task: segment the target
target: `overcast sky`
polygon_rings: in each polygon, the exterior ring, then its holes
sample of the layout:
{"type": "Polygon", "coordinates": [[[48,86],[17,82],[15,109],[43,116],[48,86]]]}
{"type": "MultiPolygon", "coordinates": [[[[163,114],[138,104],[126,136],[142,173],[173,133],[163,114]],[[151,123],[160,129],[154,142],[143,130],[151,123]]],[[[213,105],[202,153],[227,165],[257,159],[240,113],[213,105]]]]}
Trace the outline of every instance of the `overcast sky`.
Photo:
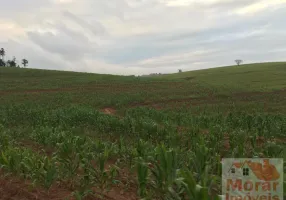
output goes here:
{"type": "Polygon", "coordinates": [[[16,56],[19,60],[25,57],[29,60],[29,67],[34,68],[65,70],[100,73],[125,74],[171,73],[176,72],[180,69],[187,70],[200,69],[234,64],[234,60],[238,58],[244,59],[244,63],[286,60],[286,0],[0,0],[0,46],[6,49],[7,59],[16,56]]]}

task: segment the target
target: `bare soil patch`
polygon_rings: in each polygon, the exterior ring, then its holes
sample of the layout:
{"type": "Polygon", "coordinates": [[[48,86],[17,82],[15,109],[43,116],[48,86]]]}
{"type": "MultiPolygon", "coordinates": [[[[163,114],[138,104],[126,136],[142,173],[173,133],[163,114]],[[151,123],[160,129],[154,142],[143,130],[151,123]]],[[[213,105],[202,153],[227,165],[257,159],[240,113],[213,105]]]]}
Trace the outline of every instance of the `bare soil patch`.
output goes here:
{"type": "Polygon", "coordinates": [[[115,115],[116,111],[114,108],[105,108],[101,110],[103,113],[110,115],[115,115]]]}
{"type": "Polygon", "coordinates": [[[40,144],[30,140],[23,140],[19,142],[19,145],[23,147],[26,147],[31,149],[35,152],[40,154],[43,155],[51,156],[54,152],[54,149],[46,147],[40,144]]]}
{"type": "Polygon", "coordinates": [[[139,200],[139,198],[137,196],[137,190],[135,188],[131,188],[125,189],[121,187],[115,187],[111,189],[107,194],[108,199],[113,200],[139,200]]]}
{"type": "MultiPolygon", "coordinates": [[[[39,186],[32,186],[32,183],[30,181],[17,178],[10,175],[4,177],[4,173],[0,171],[0,200],[65,200],[63,199],[70,200],[76,200],[73,196],[73,191],[65,187],[60,184],[55,184],[48,190],[39,186]]],[[[95,195],[89,195],[83,199],[88,200],[103,200],[101,199],[108,200],[138,200],[137,193],[137,189],[134,184],[127,188],[124,184],[120,184],[120,185],[112,187],[110,191],[103,193],[98,189],[94,189],[95,195]]]]}
{"type": "Polygon", "coordinates": [[[3,177],[1,171],[0,172],[0,200],[64,200],[62,199],[68,198],[69,200],[73,200],[73,198],[69,198],[71,194],[71,191],[67,190],[55,185],[48,191],[46,189],[39,187],[32,187],[32,185],[30,182],[18,179],[11,176],[5,177],[3,177]]]}
{"type": "Polygon", "coordinates": [[[166,82],[147,82],[134,84],[128,83],[113,83],[89,84],[83,85],[79,87],[71,87],[49,88],[27,89],[4,90],[0,90],[0,95],[19,94],[42,93],[63,92],[68,92],[87,91],[95,91],[99,90],[118,91],[118,92],[125,91],[137,91],[139,88],[140,90],[163,89],[160,87],[168,87],[170,86],[175,88],[176,87],[185,84],[182,82],[168,82],[164,81],[166,82]]]}

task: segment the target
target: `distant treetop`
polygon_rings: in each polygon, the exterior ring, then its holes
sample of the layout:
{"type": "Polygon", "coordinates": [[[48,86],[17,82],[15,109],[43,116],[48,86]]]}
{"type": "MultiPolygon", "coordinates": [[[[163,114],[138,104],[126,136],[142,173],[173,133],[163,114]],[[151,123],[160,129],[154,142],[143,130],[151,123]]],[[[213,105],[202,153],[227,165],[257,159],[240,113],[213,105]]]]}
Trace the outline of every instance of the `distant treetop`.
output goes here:
{"type": "MultiPolygon", "coordinates": [[[[20,67],[19,63],[18,65],[17,62],[15,55],[12,60],[9,60],[5,61],[5,58],[6,52],[4,48],[1,48],[0,51],[0,67],[20,67]]],[[[24,58],[23,60],[22,58],[22,63],[23,67],[26,67],[28,64],[28,60],[24,58]]]]}
{"type": "Polygon", "coordinates": [[[236,59],[235,61],[238,66],[243,63],[243,60],[240,59],[236,59]]]}

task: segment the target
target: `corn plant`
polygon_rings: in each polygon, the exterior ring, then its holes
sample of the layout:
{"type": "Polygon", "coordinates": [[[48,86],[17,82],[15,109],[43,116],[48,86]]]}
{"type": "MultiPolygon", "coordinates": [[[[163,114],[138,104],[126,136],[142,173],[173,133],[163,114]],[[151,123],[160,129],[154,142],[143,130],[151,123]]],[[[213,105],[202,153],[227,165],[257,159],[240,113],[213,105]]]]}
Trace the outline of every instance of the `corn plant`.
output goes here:
{"type": "Polygon", "coordinates": [[[184,188],[183,197],[183,199],[190,200],[217,200],[220,198],[216,195],[212,196],[211,195],[209,192],[209,188],[206,186],[198,185],[191,171],[185,170],[180,170],[179,172],[179,176],[182,177],[180,184],[182,184],[180,186],[184,188]]]}
{"type": "Polygon", "coordinates": [[[43,171],[42,177],[44,181],[43,183],[45,188],[49,189],[54,182],[58,179],[58,169],[57,167],[54,159],[51,160],[47,157],[44,158],[44,163],[43,167],[44,173],[43,171]]]}
{"type": "Polygon", "coordinates": [[[77,200],[83,200],[87,197],[90,197],[92,194],[94,197],[94,192],[90,189],[89,189],[85,191],[74,191],[72,194],[73,197],[77,200]]]}
{"type": "Polygon", "coordinates": [[[165,195],[168,190],[173,184],[176,178],[178,167],[178,160],[176,151],[172,149],[168,150],[166,148],[163,144],[156,149],[156,157],[154,161],[150,167],[149,167],[153,177],[151,181],[151,185],[157,194],[159,198],[164,198],[165,195]]]}
{"type": "Polygon", "coordinates": [[[144,162],[144,161],[140,156],[137,161],[137,172],[138,184],[139,188],[138,189],[138,193],[141,198],[143,198],[147,196],[147,192],[148,176],[148,164],[144,162]]]}
{"type": "Polygon", "coordinates": [[[201,175],[204,173],[206,166],[210,163],[211,153],[211,149],[206,146],[204,141],[203,138],[199,138],[198,141],[198,143],[196,143],[195,147],[191,153],[191,157],[189,166],[190,166],[191,169],[195,171],[197,175],[197,179],[199,180],[201,179],[201,175]]]}

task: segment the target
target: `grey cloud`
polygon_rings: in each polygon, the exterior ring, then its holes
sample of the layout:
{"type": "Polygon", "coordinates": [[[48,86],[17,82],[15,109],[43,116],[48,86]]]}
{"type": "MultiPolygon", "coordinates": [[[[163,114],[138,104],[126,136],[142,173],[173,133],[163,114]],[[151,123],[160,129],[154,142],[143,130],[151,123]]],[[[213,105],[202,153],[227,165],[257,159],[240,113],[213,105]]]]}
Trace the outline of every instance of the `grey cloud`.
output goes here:
{"type": "Polygon", "coordinates": [[[283,29],[283,23],[286,19],[283,8],[272,12],[262,13],[251,18],[247,18],[247,22],[245,18],[238,18],[237,23],[233,24],[231,23],[226,26],[199,31],[185,32],[162,33],[136,36],[134,37],[122,38],[116,42],[101,56],[108,62],[115,64],[129,64],[133,62],[140,61],[149,58],[166,55],[170,55],[175,52],[194,51],[199,48],[212,49],[225,49],[224,55],[226,55],[232,51],[236,51],[250,49],[253,51],[261,50],[266,51],[268,47],[275,48],[279,48],[285,44],[284,39],[285,29],[283,29]]]}
{"type": "Polygon", "coordinates": [[[52,3],[50,0],[0,0],[0,17],[13,18],[17,15],[23,15],[32,11],[38,12],[39,11],[43,8],[44,8],[53,4],[52,3]]]}
{"type": "Polygon", "coordinates": [[[25,58],[28,59],[29,63],[28,68],[32,67],[42,69],[63,69],[67,67],[61,62],[57,59],[54,58],[56,57],[50,57],[50,54],[45,52],[40,51],[32,46],[25,44],[18,43],[17,41],[11,40],[6,41],[8,42],[4,42],[0,43],[0,46],[4,48],[5,49],[7,54],[6,59],[11,59],[13,55],[14,56],[16,57],[18,65],[19,64],[21,63],[21,59],[25,58]]]}
{"type": "Polygon", "coordinates": [[[122,44],[116,44],[121,46],[121,48],[119,47],[115,47],[111,49],[110,49],[103,55],[99,55],[103,58],[108,62],[114,64],[126,64],[146,59],[162,55],[162,54],[176,52],[176,50],[174,49],[168,49],[150,44],[139,44],[132,46],[132,45],[127,48],[122,44]]]}
{"type": "Polygon", "coordinates": [[[53,27],[57,29],[58,30],[59,30],[64,34],[70,37],[75,41],[80,41],[82,43],[87,44],[89,43],[89,39],[83,34],[80,32],[75,31],[70,29],[63,23],[58,23],[50,27],[53,27]]]}
{"type": "Polygon", "coordinates": [[[60,31],[57,35],[51,32],[40,33],[36,32],[28,32],[27,34],[30,40],[41,47],[43,49],[49,52],[60,55],[67,59],[76,60],[81,59],[83,58],[85,54],[92,52],[93,48],[86,38],[84,36],[76,35],[77,39],[76,41],[74,36],[76,33],[64,29],[64,31],[60,31]],[[71,32],[72,34],[68,33],[71,32]]]}
{"type": "Polygon", "coordinates": [[[93,34],[97,36],[102,35],[106,35],[107,33],[105,28],[101,23],[96,20],[92,20],[92,23],[89,23],[84,20],[81,18],[75,15],[68,11],[64,11],[62,15],[76,23],[84,29],[91,31],[93,34]]]}
{"type": "Polygon", "coordinates": [[[194,3],[185,7],[170,7],[158,0],[115,0],[101,1],[89,0],[75,1],[71,3],[54,5],[52,0],[12,0],[8,1],[0,0],[0,17],[14,20],[24,28],[34,27],[41,32],[29,30],[26,38],[22,37],[23,44],[13,45],[9,42],[9,54],[27,57],[31,61],[30,65],[39,68],[45,68],[70,69],[74,69],[100,71],[103,64],[106,71],[112,71],[112,66],[117,73],[121,70],[128,72],[133,71],[147,72],[157,70],[162,72],[166,70],[171,72],[173,67],[177,71],[178,66],[185,66],[184,69],[190,69],[212,67],[232,64],[234,59],[241,58],[248,62],[257,62],[278,60],[285,57],[285,38],[286,30],[283,22],[286,21],[285,4],[281,5],[280,9],[273,10],[269,9],[247,16],[241,16],[233,14],[234,9],[242,8],[262,0],[239,0],[218,1],[212,4],[194,3]],[[111,28],[112,34],[108,34],[114,18],[119,22],[120,33],[124,32],[123,28],[138,28],[151,27],[147,33],[138,35],[130,34],[126,37],[118,37],[115,29],[111,28]],[[197,51],[198,50],[207,50],[206,54],[180,58],[180,54],[197,51]],[[105,21],[112,20],[110,24],[106,25],[102,24],[101,20],[105,21]],[[45,28],[55,29],[56,33],[48,31],[44,32],[45,28]],[[23,45],[30,42],[34,45],[28,46],[23,45]],[[46,20],[54,22],[50,24],[45,23],[46,20]],[[179,55],[172,60],[168,56],[172,58],[173,55],[179,55]],[[90,41],[98,41],[97,45],[90,41]],[[39,48],[42,53],[38,53],[39,48]],[[152,62],[143,62],[147,60],[152,62]],[[29,51],[25,51],[28,47],[29,51]]]}
{"type": "Polygon", "coordinates": [[[205,8],[216,9],[227,9],[225,10],[239,8],[251,5],[252,4],[260,2],[262,0],[232,0],[229,0],[225,1],[218,1],[210,4],[203,4],[202,0],[200,3],[197,4],[202,5],[202,4],[204,5],[205,8]]]}
{"type": "Polygon", "coordinates": [[[90,17],[95,16],[93,15],[102,16],[110,16],[115,17],[121,20],[125,20],[125,13],[131,10],[130,6],[128,5],[128,1],[126,0],[110,0],[106,1],[99,0],[95,1],[89,1],[88,3],[88,7],[85,14],[86,15],[90,17]],[[95,12],[96,9],[96,14],[95,12]]]}
{"type": "Polygon", "coordinates": [[[4,11],[6,10],[7,12],[9,11],[18,10],[22,9],[20,10],[26,11],[23,9],[27,9],[31,8],[36,7],[39,9],[44,6],[50,5],[53,3],[49,0],[27,0],[23,1],[15,0],[8,0],[10,1],[4,0],[0,0],[1,10],[4,11]],[[41,6],[39,7],[36,6],[41,6]]]}
{"type": "MultiPolygon", "coordinates": [[[[140,64],[141,67],[148,68],[154,68],[163,69],[169,66],[178,67],[182,65],[185,66],[185,69],[191,70],[203,68],[222,66],[234,64],[234,60],[238,58],[243,59],[246,63],[257,62],[278,61],[282,61],[284,56],[286,53],[286,48],[282,48],[286,46],[286,41],[281,37],[274,41],[272,41],[272,35],[264,36],[262,42],[260,38],[251,37],[233,41],[226,45],[219,43],[214,43],[207,46],[208,48],[213,47],[215,51],[211,51],[201,55],[192,56],[173,59],[165,59],[155,58],[153,62],[145,64],[140,64]],[[195,64],[203,61],[202,65],[197,65],[195,64]]],[[[192,49],[195,50],[196,48],[192,49]]]]}

